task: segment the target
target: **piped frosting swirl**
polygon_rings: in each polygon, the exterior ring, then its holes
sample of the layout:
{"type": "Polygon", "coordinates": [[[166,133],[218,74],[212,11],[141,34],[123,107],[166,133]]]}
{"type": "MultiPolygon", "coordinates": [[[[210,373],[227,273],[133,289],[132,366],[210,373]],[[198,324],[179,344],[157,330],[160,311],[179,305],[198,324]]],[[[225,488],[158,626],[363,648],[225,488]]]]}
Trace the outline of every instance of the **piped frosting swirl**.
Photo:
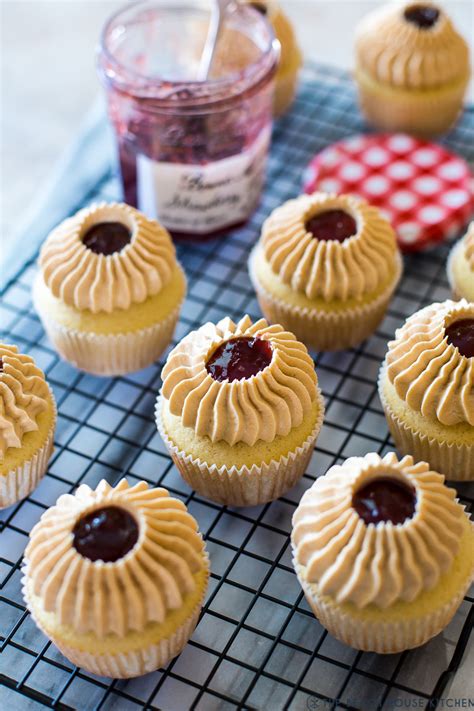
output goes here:
{"type": "Polygon", "coordinates": [[[467,261],[472,271],[474,271],[474,222],[471,222],[468,229],[466,234],[463,239],[464,243],[464,254],[467,261]]]}
{"type": "Polygon", "coordinates": [[[467,44],[442,9],[428,2],[422,2],[424,6],[435,7],[439,12],[439,16],[433,26],[428,28],[420,28],[405,18],[404,10],[418,3],[393,4],[379,8],[365,16],[356,29],[355,49],[357,66],[379,82],[396,88],[411,89],[428,89],[463,80],[467,82],[469,74],[469,52],[467,44]]]}
{"type": "Polygon", "coordinates": [[[72,217],[65,220],[51,232],[41,250],[39,261],[44,281],[54,296],[62,300],[67,304],[79,310],[87,309],[94,313],[103,312],[109,313],[116,309],[127,309],[134,303],[141,303],[151,296],[158,294],[169,281],[176,266],[175,250],[169,234],[158,222],[147,218],[137,210],[125,204],[111,203],[101,203],[81,210],[72,217]],[[118,222],[128,228],[131,234],[130,242],[121,250],[107,255],[94,252],[84,244],[83,238],[92,227],[103,222],[118,222]]]}
{"type": "Polygon", "coordinates": [[[467,423],[474,426],[474,359],[463,356],[455,346],[449,343],[444,329],[455,321],[474,317],[474,305],[464,299],[458,302],[448,301],[433,304],[412,315],[396,333],[394,341],[389,342],[386,360],[386,373],[398,396],[412,409],[447,426],[467,423]]]}
{"type": "Polygon", "coordinates": [[[459,543],[463,528],[464,507],[457,503],[455,490],[445,486],[443,476],[430,470],[428,464],[421,462],[414,464],[411,455],[399,461],[393,452],[382,458],[373,452],[363,458],[358,457],[350,458],[341,465],[333,466],[306,491],[293,517],[292,541],[296,563],[304,567],[304,577],[310,583],[317,584],[318,594],[331,596],[339,603],[353,603],[358,609],[373,605],[384,609],[400,601],[413,601],[424,591],[434,587],[442,574],[448,571],[459,549],[459,543]],[[417,501],[414,516],[395,526],[391,522],[365,523],[352,506],[353,493],[372,480],[382,476],[390,476],[415,488],[417,501]]]}
{"type": "Polygon", "coordinates": [[[207,323],[184,338],[170,354],[162,372],[163,385],[162,392],[171,413],[182,418],[182,424],[193,429],[198,435],[207,436],[214,442],[223,440],[232,446],[241,441],[251,446],[259,440],[270,442],[278,435],[286,436],[293,428],[298,427],[309,413],[318,391],[314,364],[305,347],[293,334],[286,331],[279,325],[269,325],[263,318],[254,323],[246,315],[236,324],[228,317],[215,324],[207,323]],[[252,377],[231,381],[215,381],[206,368],[207,359],[223,343],[237,337],[257,337],[268,341],[272,347],[272,357],[269,365],[252,377]]]}
{"type": "Polygon", "coordinates": [[[337,300],[360,299],[387,284],[396,272],[402,268],[394,232],[387,220],[383,218],[378,209],[353,196],[345,195],[337,196],[324,193],[313,193],[288,201],[273,211],[264,224],[260,241],[265,257],[274,272],[286,284],[296,291],[303,293],[310,299],[322,299],[327,302],[337,300]],[[332,210],[343,210],[355,219],[358,232],[342,242],[334,240],[317,240],[306,228],[306,222],[319,213],[332,210]]]}
{"type": "Polygon", "coordinates": [[[195,519],[188,513],[184,504],[171,496],[162,488],[151,488],[143,481],[131,487],[124,478],[116,487],[112,487],[103,479],[94,491],[86,485],[80,486],[74,495],[62,495],[55,505],[47,510],[33,529],[25,553],[27,595],[37,595],[45,612],[55,612],[58,623],[70,626],[78,634],[92,632],[100,638],[110,633],[122,637],[131,631],[142,631],[150,623],[162,623],[169,612],[180,608],[187,596],[195,590],[197,573],[208,567],[208,561],[195,519]],[[126,555],[114,562],[92,561],[81,555],[73,546],[73,530],[77,521],[87,513],[105,506],[122,507],[136,519],[139,527],[138,541],[126,555]]]}
{"type": "Polygon", "coordinates": [[[2,364],[0,372],[0,462],[2,462],[9,447],[20,448],[25,433],[38,430],[37,418],[41,412],[45,411],[51,399],[51,394],[43,373],[36,365],[32,357],[19,353],[17,347],[0,343],[0,357],[2,364]]]}

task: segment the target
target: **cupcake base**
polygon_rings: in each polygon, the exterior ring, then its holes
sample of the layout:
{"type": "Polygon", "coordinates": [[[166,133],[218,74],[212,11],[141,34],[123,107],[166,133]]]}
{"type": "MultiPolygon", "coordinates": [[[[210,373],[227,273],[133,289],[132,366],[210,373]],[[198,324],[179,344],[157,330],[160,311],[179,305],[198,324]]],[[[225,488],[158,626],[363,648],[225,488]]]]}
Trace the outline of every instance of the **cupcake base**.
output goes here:
{"type": "MultiPolygon", "coordinates": [[[[26,497],[36,488],[46,472],[54,447],[54,435],[57,416],[56,406],[52,393],[51,396],[51,405],[53,409],[52,420],[41,445],[37,448],[29,458],[19,464],[9,471],[4,474],[0,473],[0,509],[6,508],[26,497]]],[[[27,436],[34,433],[27,433],[27,436]]]]}
{"type": "Polygon", "coordinates": [[[384,391],[386,377],[386,369],[383,365],[379,379],[379,395],[391,435],[399,452],[404,455],[411,454],[416,461],[425,461],[429,463],[431,468],[445,476],[449,481],[474,481],[474,443],[462,442],[457,443],[444,441],[428,435],[411,427],[399,417],[391,406],[384,391]]]}
{"type": "Polygon", "coordinates": [[[319,351],[337,351],[356,346],[374,333],[384,317],[389,303],[402,271],[402,259],[398,258],[396,275],[389,287],[371,302],[340,311],[330,310],[330,303],[327,310],[304,308],[287,303],[269,293],[262,285],[259,280],[255,263],[258,256],[255,249],[250,256],[249,265],[250,278],[255,289],[260,307],[266,319],[272,323],[280,323],[288,330],[294,333],[299,340],[319,351]]]}
{"type": "Polygon", "coordinates": [[[447,132],[456,121],[462,109],[467,79],[445,88],[422,91],[406,90],[383,85],[373,80],[364,72],[356,69],[356,77],[361,108],[368,121],[379,129],[389,132],[400,131],[409,133],[428,138],[447,132]]]}
{"type": "Polygon", "coordinates": [[[447,262],[447,275],[454,299],[459,300],[464,297],[469,301],[474,300],[474,273],[464,256],[464,241],[460,240],[451,250],[447,262]]]}
{"type": "Polygon", "coordinates": [[[159,358],[172,339],[185,293],[185,276],[179,267],[172,282],[160,293],[140,304],[133,305],[129,311],[108,315],[103,313],[95,314],[75,310],[54,298],[39,274],[35,280],[33,287],[33,303],[48,337],[61,357],[81,370],[95,375],[114,376],[137,371],[150,365],[159,358]],[[110,316],[110,331],[104,317],[110,316]],[[101,326],[96,332],[96,321],[101,326]],[[116,323],[118,315],[121,323],[116,323]]]}
{"type": "Polygon", "coordinates": [[[50,340],[61,357],[83,371],[91,374],[105,376],[117,376],[140,370],[150,365],[158,359],[171,341],[179,317],[180,309],[178,308],[164,321],[151,327],[134,332],[121,334],[101,335],[67,329],[52,321],[50,317],[42,318],[43,326],[50,340]]]}
{"type": "MultiPolygon", "coordinates": [[[[169,638],[162,640],[156,644],[137,650],[121,653],[97,654],[80,650],[65,644],[59,639],[51,637],[51,640],[66,658],[74,664],[94,674],[111,678],[124,679],[140,676],[164,667],[175,657],[180,654],[193,633],[199,619],[200,607],[169,638]]],[[[41,630],[46,634],[46,630],[41,630]]]]}
{"type": "Polygon", "coordinates": [[[218,503],[233,506],[253,506],[269,502],[280,497],[293,487],[306,471],[318,435],[322,425],[324,406],[320,394],[321,402],[318,418],[310,435],[294,450],[276,460],[258,465],[235,467],[217,466],[193,457],[181,450],[172,442],[165,429],[162,416],[162,397],[158,398],[155,414],[157,427],[170,455],[184,480],[201,495],[218,503]]]}
{"type": "Polygon", "coordinates": [[[22,592],[28,609],[36,625],[55,645],[68,660],[93,674],[120,679],[125,679],[140,676],[164,667],[175,657],[180,654],[192,635],[199,619],[207,588],[209,573],[209,561],[206,554],[206,568],[202,572],[194,598],[188,602],[189,612],[182,610],[172,610],[170,614],[176,618],[171,626],[168,620],[168,630],[164,635],[162,631],[155,641],[156,630],[144,628],[140,633],[132,632],[130,637],[117,637],[112,641],[96,638],[90,639],[86,642],[79,640],[74,644],[75,633],[71,628],[57,625],[51,621],[51,613],[45,613],[38,605],[38,597],[31,594],[31,587],[28,575],[28,564],[24,566],[23,588],[22,592]]]}
{"type": "Polygon", "coordinates": [[[308,583],[304,577],[303,568],[296,564],[295,569],[306,598],[318,620],[335,638],[355,649],[382,654],[392,654],[420,646],[441,632],[449,623],[460,605],[469,585],[469,578],[464,585],[452,599],[433,610],[415,617],[385,622],[352,616],[341,610],[341,606],[325,597],[316,595],[315,586],[308,583]]]}

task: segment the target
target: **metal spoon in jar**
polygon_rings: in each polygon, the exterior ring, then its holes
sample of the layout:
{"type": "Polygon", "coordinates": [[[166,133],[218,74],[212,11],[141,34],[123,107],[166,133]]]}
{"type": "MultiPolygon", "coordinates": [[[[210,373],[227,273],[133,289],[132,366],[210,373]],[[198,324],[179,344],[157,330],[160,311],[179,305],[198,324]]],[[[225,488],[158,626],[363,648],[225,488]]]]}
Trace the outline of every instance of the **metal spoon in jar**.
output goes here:
{"type": "Polygon", "coordinates": [[[208,32],[204,48],[199,65],[197,76],[197,81],[205,81],[208,77],[213,61],[218,40],[223,27],[228,8],[233,4],[234,0],[213,0],[211,15],[208,32]]]}

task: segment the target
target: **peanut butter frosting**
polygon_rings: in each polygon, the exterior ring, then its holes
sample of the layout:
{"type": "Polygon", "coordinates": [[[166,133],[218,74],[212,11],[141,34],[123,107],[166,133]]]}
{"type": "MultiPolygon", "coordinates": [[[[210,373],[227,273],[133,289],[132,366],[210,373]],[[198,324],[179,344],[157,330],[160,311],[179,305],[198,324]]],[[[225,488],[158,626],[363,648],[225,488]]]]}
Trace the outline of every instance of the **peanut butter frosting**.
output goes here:
{"type": "Polygon", "coordinates": [[[474,222],[471,222],[469,226],[468,230],[464,238],[464,254],[466,259],[472,271],[474,271],[474,222]]]}
{"type": "Polygon", "coordinates": [[[398,396],[411,408],[430,418],[448,426],[466,423],[474,426],[474,358],[464,357],[453,344],[449,343],[445,331],[446,327],[456,321],[474,317],[474,305],[464,299],[458,302],[448,301],[433,304],[412,315],[396,333],[394,341],[389,342],[386,363],[387,377],[394,387],[398,396]]]}
{"type": "Polygon", "coordinates": [[[355,49],[357,66],[375,79],[394,88],[413,89],[428,89],[467,79],[469,75],[469,51],[467,43],[457,31],[450,20],[441,8],[429,2],[394,4],[381,7],[370,13],[360,22],[356,30],[355,49]],[[433,8],[439,11],[439,15],[435,23],[430,27],[419,27],[405,18],[404,11],[416,5],[433,8]]]}
{"type": "Polygon", "coordinates": [[[298,427],[310,412],[318,391],[314,364],[305,347],[293,334],[286,331],[279,325],[270,325],[262,318],[253,324],[249,316],[245,316],[236,324],[228,317],[215,324],[207,323],[184,338],[170,354],[162,372],[163,385],[162,392],[171,413],[181,417],[184,426],[192,428],[198,435],[207,436],[214,442],[223,440],[231,445],[241,442],[251,446],[259,440],[270,442],[277,436],[286,436],[293,428],[298,427]],[[206,369],[206,361],[221,344],[238,337],[257,337],[271,343],[272,357],[269,365],[251,377],[243,379],[216,381],[206,369]]]}
{"type": "Polygon", "coordinates": [[[362,458],[358,457],[350,458],[341,465],[333,466],[306,491],[293,517],[292,541],[296,563],[304,567],[304,576],[308,582],[316,584],[319,594],[330,596],[338,603],[352,603],[358,608],[374,605],[383,609],[401,601],[411,602],[421,593],[434,587],[442,574],[448,571],[458,551],[463,527],[464,508],[456,499],[456,491],[445,486],[443,476],[429,469],[429,465],[423,462],[414,464],[411,455],[399,461],[394,453],[387,454],[383,459],[377,454],[371,453],[362,458]],[[354,492],[377,477],[392,477],[414,488],[416,495],[416,507],[413,516],[396,525],[389,521],[366,524],[352,505],[354,492]]]}
{"type": "Polygon", "coordinates": [[[8,447],[21,448],[24,435],[28,432],[38,430],[37,418],[39,414],[47,409],[51,396],[49,388],[45,380],[44,373],[36,366],[32,357],[19,353],[18,348],[12,345],[0,344],[0,358],[1,362],[0,377],[0,462],[4,460],[8,447]]]}
{"type": "Polygon", "coordinates": [[[176,266],[175,250],[168,232],[158,222],[149,219],[137,210],[125,204],[111,203],[100,203],[81,210],[72,217],[67,219],[51,232],[41,250],[39,262],[44,280],[54,296],[78,310],[89,309],[92,313],[105,312],[109,313],[116,309],[127,309],[134,303],[143,303],[148,297],[158,294],[169,281],[176,266]],[[117,222],[127,227],[131,234],[130,241],[121,250],[107,255],[94,252],[84,244],[83,238],[92,227],[103,222],[117,222]]]}
{"type": "Polygon", "coordinates": [[[162,623],[170,611],[180,608],[186,596],[195,590],[195,574],[209,565],[203,541],[197,529],[197,524],[182,502],[171,497],[164,488],[151,488],[143,481],[131,487],[124,478],[116,487],[112,487],[103,479],[94,491],[86,485],[80,486],[74,495],[62,495],[54,506],[47,510],[33,529],[25,552],[26,596],[37,595],[44,610],[55,613],[58,623],[72,627],[77,634],[92,632],[101,639],[109,633],[124,637],[128,632],[144,630],[148,623],[162,623]],[[105,506],[122,507],[137,520],[140,533],[135,546],[123,557],[114,562],[92,561],[80,554],[73,546],[73,530],[77,521],[87,513],[105,506]]]}
{"type": "Polygon", "coordinates": [[[305,294],[310,299],[322,299],[327,302],[335,300],[359,299],[379,289],[391,279],[396,272],[401,270],[401,262],[393,229],[376,208],[351,195],[332,195],[324,193],[315,193],[311,195],[303,195],[287,202],[275,210],[265,222],[262,230],[261,243],[265,257],[276,275],[294,290],[305,294]],[[342,242],[335,240],[318,240],[305,227],[306,222],[319,213],[335,209],[343,210],[354,218],[358,232],[342,242]]]}

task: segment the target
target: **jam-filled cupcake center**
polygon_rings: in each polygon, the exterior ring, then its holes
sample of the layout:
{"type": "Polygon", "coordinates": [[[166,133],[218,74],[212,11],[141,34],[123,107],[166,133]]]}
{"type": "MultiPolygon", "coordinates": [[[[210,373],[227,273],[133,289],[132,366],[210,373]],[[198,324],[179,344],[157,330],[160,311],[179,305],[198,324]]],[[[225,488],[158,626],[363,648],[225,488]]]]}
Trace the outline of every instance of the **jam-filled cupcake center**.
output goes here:
{"type": "Polygon", "coordinates": [[[256,10],[263,15],[267,15],[267,8],[265,4],[261,2],[251,2],[249,3],[252,8],[256,10]]]}
{"type": "Polygon", "coordinates": [[[350,214],[343,210],[339,209],[333,209],[321,212],[308,219],[305,224],[306,231],[310,233],[313,237],[321,241],[334,241],[343,242],[350,237],[356,234],[357,230],[357,225],[355,220],[350,214]]]}
{"type": "Polygon", "coordinates": [[[449,343],[457,348],[461,354],[466,357],[474,357],[474,318],[467,318],[452,323],[444,329],[448,342],[449,343]]]}
{"type": "Polygon", "coordinates": [[[206,369],[215,380],[220,381],[228,380],[230,382],[252,377],[264,369],[270,364],[272,357],[272,346],[268,341],[255,337],[240,337],[223,343],[215,350],[206,363],[206,369]]]}
{"type": "Polygon", "coordinates": [[[416,493],[414,488],[392,477],[381,476],[367,483],[354,493],[352,499],[352,506],[366,524],[377,524],[381,522],[390,522],[396,525],[412,518],[416,509],[416,493]]]}
{"type": "Polygon", "coordinates": [[[436,7],[420,4],[411,5],[405,9],[404,14],[405,19],[421,29],[428,29],[434,26],[438,20],[440,13],[436,7]]]}
{"type": "Polygon", "coordinates": [[[139,531],[137,521],[129,512],[122,508],[114,506],[107,506],[93,511],[80,518],[73,529],[73,546],[82,556],[92,561],[101,560],[105,562],[114,562],[125,556],[134,546],[138,539],[139,531]]]}
{"type": "Polygon", "coordinates": [[[98,223],[92,226],[82,237],[82,241],[86,247],[96,254],[110,255],[116,252],[120,252],[131,240],[131,233],[127,226],[119,222],[114,221],[98,223]]]}

